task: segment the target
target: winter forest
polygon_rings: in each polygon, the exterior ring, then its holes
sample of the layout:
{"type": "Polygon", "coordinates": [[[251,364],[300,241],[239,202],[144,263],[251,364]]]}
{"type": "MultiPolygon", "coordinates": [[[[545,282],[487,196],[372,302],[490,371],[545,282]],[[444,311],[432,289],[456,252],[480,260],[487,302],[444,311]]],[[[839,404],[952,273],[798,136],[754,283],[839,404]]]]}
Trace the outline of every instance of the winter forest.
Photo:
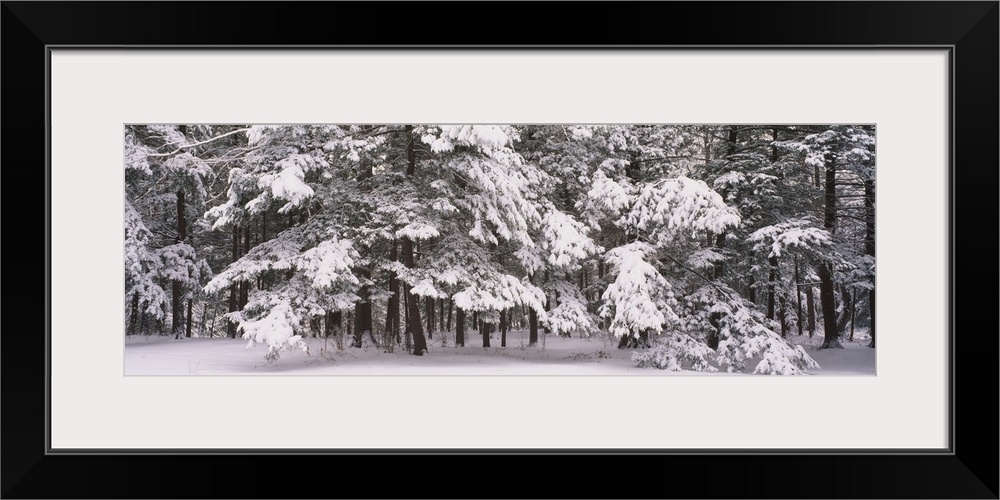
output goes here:
{"type": "Polygon", "coordinates": [[[126,125],[124,132],[124,314],[125,374],[370,374],[478,374],[651,375],[688,374],[875,375],[875,126],[864,125],[413,125],[126,125]]]}

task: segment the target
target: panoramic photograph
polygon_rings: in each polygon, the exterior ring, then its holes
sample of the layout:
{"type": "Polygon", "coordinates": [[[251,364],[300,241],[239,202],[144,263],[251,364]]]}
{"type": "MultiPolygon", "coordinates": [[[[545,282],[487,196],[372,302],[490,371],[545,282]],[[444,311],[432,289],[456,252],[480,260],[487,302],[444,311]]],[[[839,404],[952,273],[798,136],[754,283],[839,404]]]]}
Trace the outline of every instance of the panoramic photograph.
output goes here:
{"type": "Polygon", "coordinates": [[[131,124],[124,127],[124,262],[123,329],[125,375],[370,375],[754,376],[767,375],[875,376],[875,125],[842,124],[526,124],[429,125],[425,124],[131,124]]]}

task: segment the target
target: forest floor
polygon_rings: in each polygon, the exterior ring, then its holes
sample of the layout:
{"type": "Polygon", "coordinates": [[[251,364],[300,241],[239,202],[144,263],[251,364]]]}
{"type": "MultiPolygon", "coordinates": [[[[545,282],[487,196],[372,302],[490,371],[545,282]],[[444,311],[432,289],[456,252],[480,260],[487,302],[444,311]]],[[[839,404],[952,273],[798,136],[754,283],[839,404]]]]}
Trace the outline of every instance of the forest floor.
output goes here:
{"type": "MultiPolygon", "coordinates": [[[[463,375],[632,375],[647,376],[670,375],[715,375],[690,371],[674,372],[652,368],[637,368],[631,357],[632,349],[617,349],[617,342],[609,338],[565,338],[548,335],[535,346],[528,347],[528,331],[512,331],[507,333],[507,347],[501,347],[498,333],[491,341],[493,347],[483,348],[481,335],[470,335],[464,347],[454,347],[454,334],[436,334],[428,343],[429,352],[423,356],[413,356],[398,348],[392,353],[375,346],[366,337],[364,347],[338,350],[333,341],[320,338],[307,338],[308,351],[285,351],[274,363],[264,363],[265,346],[258,346],[248,349],[246,340],[223,338],[188,338],[176,340],[169,336],[133,336],[125,339],[125,375],[463,375]],[[447,335],[447,344],[442,344],[442,335],[447,335]]],[[[811,375],[872,376],[876,374],[876,349],[867,348],[868,340],[863,331],[854,341],[843,341],[844,349],[820,349],[822,333],[813,337],[792,335],[787,339],[790,343],[802,345],[822,369],[809,371],[811,375]]],[[[747,372],[752,372],[758,360],[748,363],[747,372]]]]}

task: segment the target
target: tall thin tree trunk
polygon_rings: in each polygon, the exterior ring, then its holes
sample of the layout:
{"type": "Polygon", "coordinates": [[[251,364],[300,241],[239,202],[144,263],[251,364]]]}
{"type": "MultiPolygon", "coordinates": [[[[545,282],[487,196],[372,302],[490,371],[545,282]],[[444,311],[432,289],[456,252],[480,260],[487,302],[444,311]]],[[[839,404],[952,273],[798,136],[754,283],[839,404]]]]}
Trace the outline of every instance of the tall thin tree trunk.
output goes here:
{"type": "MultiPolygon", "coordinates": [[[[176,279],[172,281],[172,306],[171,329],[176,338],[180,338],[183,318],[182,285],[180,281],[176,279]]],[[[186,238],[185,197],[184,190],[178,190],[176,194],[176,205],[178,221],[176,243],[184,243],[186,238]]]]}
{"type": "Polygon", "coordinates": [[[796,283],[796,301],[797,323],[798,336],[803,336],[803,328],[802,324],[803,320],[802,313],[802,302],[801,283],[800,278],[798,258],[796,257],[794,264],[795,265],[794,270],[795,274],[794,278],[796,283]]]}
{"type": "Polygon", "coordinates": [[[815,313],[814,288],[811,283],[806,289],[807,308],[808,326],[809,336],[812,337],[815,331],[816,318],[815,313]]]}
{"type": "MultiPolygon", "coordinates": [[[[252,284],[249,280],[242,282],[239,301],[239,310],[243,311],[248,301],[249,294],[252,284]]],[[[242,254],[245,255],[251,250],[251,239],[252,229],[249,223],[243,225],[244,244],[242,254]]]]}
{"type": "Polygon", "coordinates": [[[193,300],[188,298],[187,305],[186,324],[186,328],[185,337],[190,338],[192,335],[192,318],[193,300]]]}
{"type": "MultiPolygon", "coordinates": [[[[528,310],[529,338],[529,346],[534,346],[538,340],[538,322],[537,313],[533,307],[529,307],[528,310]]],[[[533,274],[529,274],[529,283],[534,284],[533,274]]],[[[599,274],[603,268],[599,267],[599,274]]]]}
{"type": "MultiPolygon", "coordinates": [[[[871,256],[874,262],[876,246],[875,235],[876,224],[875,211],[875,188],[873,179],[869,179],[864,182],[864,186],[865,194],[864,203],[866,211],[866,228],[865,247],[866,255],[871,256]]],[[[875,348],[876,344],[875,340],[876,324],[875,320],[876,316],[875,301],[875,283],[874,279],[868,292],[869,298],[870,331],[871,341],[868,347],[875,348]]]]}
{"type": "Polygon", "coordinates": [[[534,346],[538,341],[538,320],[537,313],[534,308],[529,307],[528,313],[529,335],[529,346],[534,346]]]}
{"type": "Polygon", "coordinates": [[[780,330],[782,338],[787,338],[787,333],[786,310],[785,308],[786,302],[783,294],[779,296],[779,309],[777,314],[780,325],[780,330]]]}
{"type": "MultiPolygon", "coordinates": [[[[828,348],[842,348],[839,337],[835,307],[835,295],[832,266],[828,263],[819,263],[819,277],[821,282],[820,291],[820,299],[824,323],[824,341],[821,347],[828,348]]],[[[832,234],[836,229],[836,166],[832,154],[828,153],[825,159],[826,176],[825,185],[824,227],[832,234]]]]}
{"type": "Polygon", "coordinates": [[[439,314],[438,323],[438,329],[441,330],[448,331],[445,327],[445,309],[444,304],[445,302],[443,298],[439,298],[437,302],[438,314],[439,314]]]}
{"type": "Polygon", "coordinates": [[[210,338],[214,337],[215,328],[214,328],[217,317],[218,307],[218,300],[213,300],[212,315],[211,320],[209,324],[208,331],[208,337],[210,338]]]}
{"type": "Polygon", "coordinates": [[[452,318],[454,306],[453,299],[449,296],[448,303],[447,326],[447,331],[451,331],[452,327],[452,318]]]}
{"type": "Polygon", "coordinates": [[[205,328],[206,324],[208,307],[203,301],[202,304],[202,313],[198,329],[199,337],[204,337],[205,328]]]}
{"type": "MultiPolygon", "coordinates": [[[[360,301],[355,306],[354,327],[352,347],[362,347],[362,340],[364,335],[372,333],[372,308],[370,300],[370,292],[366,286],[359,290],[360,301]]],[[[371,280],[371,269],[361,267],[356,271],[363,281],[371,280]]]]}
{"type": "Polygon", "coordinates": [[[434,319],[435,319],[434,304],[434,298],[429,296],[425,298],[425,314],[427,318],[427,334],[429,339],[433,339],[433,332],[435,328],[434,319]]]}
{"type": "Polygon", "coordinates": [[[506,347],[506,342],[507,330],[508,326],[506,316],[506,310],[501,310],[500,313],[499,327],[501,338],[501,347],[506,347]]]}
{"type": "MultiPolygon", "coordinates": [[[[406,287],[407,314],[406,329],[413,338],[413,355],[423,355],[427,349],[419,313],[416,296],[412,294],[410,288],[406,287]]],[[[412,178],[415,172],[415,156],[413,132],[413,125],[405,125],[407,145],[406,146],[407,165],[406,176],[412,178]]],[[[410,269],[414,268],[413,242],[407,236],[402,239],[402,255],[406,268],[410,269]]]]}
{"type": "Polygon", "coordinates": [[[849,340],[853,341],[854,339],[856,308],[857,289],[856,288],[852,290],[852,294],[850,306],[850,329],[849,340]]]}
{"type": "Polygon", "coordinates": [[[818,273],[821,281],[820,288],[820,303],[822,311],[824,327],[824,341],[822,347],[827,348],[833,348],[842,347],[839,340],[838,336],[836,316],[835,293],[830,267],[826,262],[819,265],[818,273]]]}
{"type": "Polygon", "coordinates": [[[127,335],[135,335],[138,321],[138,316],[139,292],[134,292],[132,296],[131,303],[131,310],[129,322],[127,329],[127,335]]]}
{"type": "MultiPolygon", "coordinates": [[[[400,342],[399,315],[400,302],[399,301],[399,283],[397,275],[394,271],[389,271],[389,277],[388,288],[391,295],[388,300],[386,317],[385,330],[387,337],[391,337],[396,342],[400,342]]],[[[394,239],[392,243],[390,258],[391,262],[398,262],[398,242],[394,239]]]]}
{"type": "MultiPolygon", "coordinates": [[[[239,284],[235,283],[230,286],[230,294],[228,308],[228,312],[231,313],[238,311],[238,296],[239,284]]],[[[239,226],[234,223],[233,228],[231,251],[232,249],[232,262],[236,262],[239,258],[239,226]]],[[[237,338],[237,324],[233,321],[227,318],[227,329],[228,337],[233,338],[237,338]]]]}
{"type": "Polygon", "coordinates": [[[775,285],[777,265],[777,258],[772,256],[768,259],[769,265],[769,274],[767,300],[767,319],[773,320],[775,315],[775,285]]]}
{"type": "Polygon", "coordinates": [[[489,324],[484,320],[481,326],[481,331],[483,347],[491,347],[490,342],[490,331],[489,324]]]}
{"type": "Polygon", "coordinates": [[[465,346],[465,311],[460,307],[456,307],[456,320],[455,327],[456,325],[455,333],[456,331],[455,338],[456,346],[465,346]]]}
{"type": "Polygon", "coordinates": [[[851,303],[851,295],[846,285],[841,284],[841,293],[842,313],[838,319],[838,332],[842,334],[847,330],[850,321],[851,309],[850,311],[851,303]]]}
{"type": "MultiPolygon", "coordinates": [[[[258,244],[266,241],[266,226],[267,220],[266,215],[267,213],[266,210],[261,212],[261,227],[258,244]]],[[[264,276],[262,273],[257,280],[257,289],[264,289],[264,276]]]]}

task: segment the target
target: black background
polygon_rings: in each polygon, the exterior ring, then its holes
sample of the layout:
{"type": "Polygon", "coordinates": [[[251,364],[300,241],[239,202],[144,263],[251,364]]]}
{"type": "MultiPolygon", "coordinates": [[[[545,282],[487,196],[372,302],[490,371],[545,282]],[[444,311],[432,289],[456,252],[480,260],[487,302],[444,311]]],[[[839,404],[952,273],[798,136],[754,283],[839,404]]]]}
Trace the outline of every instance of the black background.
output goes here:
{"type": "MultiPolygon", "coordinates": [[[[157,498],[468,497],[521,498],[541,497],[836,498],[998,498],[998,283],[998,93],[998,2],[990,2],[554,3],[494,3],[158,2],[2,2],[2,144],[4,260],[20,272],[9,276],[2,298],[2,494],[4,498],[157,498]],[[954,45],[953,271],[955,455],[877,455],[868,453],[677,455],[635,454],[494,454],[297,455],[160,454],[45,455],[45,435],[46,201],[45,45],[120,45],[514,45],[581,44],[594,45],[954,45]]],[[[799,415],[772,415],[797,427],[814,417],[805,407],[799,415]]],[[[459,418],[483,420],[483,433],[489,433],[488,417],[471,408],[459,418]]],[[[835,423],[815,425],[813,432],[847,432],[835,423]]],[[[401,419],[400,432],[420,432],[401,419]]],[[[378,432],[358,422],[358,432],[378,432]]],[[[304,421],[320,422],[322,415],[303,417],[304,421]]],[[[914,270],[915,290],[919,290],[919,270],[914,270]]],[[[81,323],[80,334],[96,334],[81,323]]]]}

